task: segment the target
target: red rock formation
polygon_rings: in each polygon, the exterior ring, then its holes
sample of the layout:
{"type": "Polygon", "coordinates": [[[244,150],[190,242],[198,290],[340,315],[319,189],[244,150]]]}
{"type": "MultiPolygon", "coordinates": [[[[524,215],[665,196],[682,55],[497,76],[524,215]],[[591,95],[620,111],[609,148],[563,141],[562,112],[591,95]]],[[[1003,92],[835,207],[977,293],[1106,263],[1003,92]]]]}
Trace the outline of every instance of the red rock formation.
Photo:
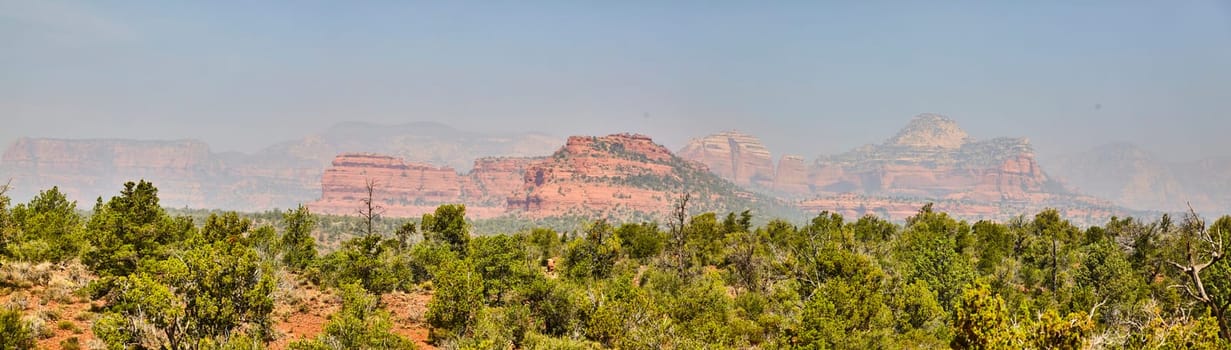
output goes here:
{"type": "Polygon", "coordinates": [[[440,204],[455,203],[466,204],[468,215],[473,218],[483,218],[497,216],[504,212],[504,199],[520,187],[525,166],[536,159],[529,158],[484,158],[475,161],[475,167],[469,174],[460,175],[452,167],[438,167],[417,163],[409,163],[390,156],[360,153],[349,153],[336,156],[330,169],[325,170],[321,178],[322,197],[308,206],[313,210],[321,213],[347,215],[355,213],[360,206],[360,200],[366,198],[366,182],[371,180],[375,182],[374,198],[380,202],[385,215],[399,217],[414,217],[432,211],[440,204]]]}
{"type": "Polygon", "coordinates": [[[828,196],[846,193],[883,197],[996,202],[1004,201],[1019,202],[1041,201],[1048,194],[1065,193],[1048,178],[1035,161],[1033,150],[1026,139],[999,138],[986,141],[974,141],[952,121],[940,115],[925,114],[917,117],[903,130],[883,144],[865,146],[843,154],[821,158],[811,170],[809,178],[813,195],[828,196]]]}
{"type": "Polygon", "coordinates": [[[755,186],[768,189],[775,185],[775,176],[774,165],[769,151],[758,138],[736,131],[727,131],[692,140],[677,153],[681,158],[701,163],[707,166],[712,172],[741,186],[755,186]]]}
{"type": "Polygon", "coordinates": [[[525,169],[532,163],[540,161],[544,158],[520,158],[505,157],[501,158],[482,158],[475,161],[473,169],[468,177],[469,185],[464,187],[467,197],[486,204],[503,207],[507,198],[520,192],[525,174],[525,169]]]}
{"type": "Polygon", "coordinates": [[[675,158],[669,151],[644,135],[618,134],[601,137],[570,137],[565,146],[545,161],[530,165],[526,171],[523,184],[524,195],[510,197],[507,202],[508,209],[532,217],[542,217],[589,213],[622,211],[652,213],[661,212],[670,208],[671,193],[642,185],[681,180],[674,167],[684,163],[675,158]],[[648,182],[641,185],[638,181],[648,182]]]}
{"type": "Polygon", "coordinates": [[[773,190],[779,193],[790,194],[806,194],[811,192],[808,176],[808,168],[803,158],[798,156],[787,155],[782,157],[779,161],[773,185],[773,190]]]}

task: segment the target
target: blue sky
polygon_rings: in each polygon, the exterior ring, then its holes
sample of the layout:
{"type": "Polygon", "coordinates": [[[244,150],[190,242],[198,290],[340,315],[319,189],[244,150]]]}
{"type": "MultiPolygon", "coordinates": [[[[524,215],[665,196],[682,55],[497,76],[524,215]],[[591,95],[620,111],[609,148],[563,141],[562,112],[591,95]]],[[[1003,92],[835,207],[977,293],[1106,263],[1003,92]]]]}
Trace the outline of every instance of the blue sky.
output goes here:
{"type": "Polygon", "coordinates": [[[0,0],[0,144],[21,136],[203,139],[217,150],[249,151],[350,120],[389,123],[432,120],[476,131],[538,131],[560,136],[631,131],[649,134],[674,149],[690,137],[735,128],[761,136],[774,152],[816,156],[885,140],[917,113],[932,112],[951,116],[976,137],[1028,136],[1044,155],[1126,140],[1176,157],[1231,156],[1231,22],[1231,4],[1217,1],[972,1],[968,2],[816,1],[486,1],[482,2],[204,1],[199,2],[123,1],[0,0]]]}

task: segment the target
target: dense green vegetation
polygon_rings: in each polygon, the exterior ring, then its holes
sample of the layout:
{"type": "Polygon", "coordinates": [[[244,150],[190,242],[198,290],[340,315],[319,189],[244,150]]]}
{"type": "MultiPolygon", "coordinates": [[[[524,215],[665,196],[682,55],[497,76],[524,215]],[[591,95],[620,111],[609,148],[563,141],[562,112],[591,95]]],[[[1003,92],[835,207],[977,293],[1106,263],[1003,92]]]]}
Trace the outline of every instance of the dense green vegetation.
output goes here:
{"type": "MultiPolygon", "coordinates": [[[[474,235],[463,205],[445,205],[417,220],[384,220],[371,231],[356,228],[326,251],[315,242],[330,221],[302,208],[265,214],[205,213],[196,217],[170,214],[159,205],[157,188],[145,181],[125,184],[117,197],[98,201],[86,216],[53,187],[27,203],[13,205],[0,193],[0,264],[24,262],[82,263],[94,277],[80,292],[100,301],[91,331],[108,348],[261,349],[280,335],[272,328],[279,276],[288,274],[340,294],[339,307],[319,336],[290,343],[292,349],[370,349],[415,348],[413,342],[393,332],[395,321],[379,296],[398,290],[432,293],[422,320],[430,326],[430,342],[446,348],[474,349],[709,348],[917,348],[1008,349],[1129,348],[1216,349],[1230,347],[1231,263],[1224,258],[1224,242],[1231,241],[1231,215],[1209,223],[1192,213],[1150,221],[1115,217],[1102,226],[1079,228],[1050,210],[1003,223],[959,221],[926,205],[901,225],[874,217],[850,218],[823,212],[802,225],[776,219],[759,226],[750,212],[689,215],[687,208],[675,208],[671,223],[624,223],[596,220],[574,233],[519,228],[506,234],[474,235]]],[[[0,309],[0,348],[29,348],[39,332],[15,310],[0,309]]]]}

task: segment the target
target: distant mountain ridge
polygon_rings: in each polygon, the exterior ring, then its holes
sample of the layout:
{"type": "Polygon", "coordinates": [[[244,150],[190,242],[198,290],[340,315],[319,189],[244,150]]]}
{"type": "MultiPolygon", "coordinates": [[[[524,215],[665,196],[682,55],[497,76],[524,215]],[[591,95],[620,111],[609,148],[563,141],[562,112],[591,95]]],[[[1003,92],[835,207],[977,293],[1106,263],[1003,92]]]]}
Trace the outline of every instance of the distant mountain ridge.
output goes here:
{"type": "MultiPolygon", "coordinates": [[[[1048,207],[1071,211],[1071,216],[1103,217],[1126,211],[1109,202],[1071,192],[1045,172],[1035,159],[1034,150],[1027,139],[1002,137],[984,140],[972,138],[952,120],[940,114],[919,114],[894,136],[879,144],[869,144],[841,154],[820,156],[810,163],[798,156],[784,155],[773,172],[772,154],[755,137],[735,132],[726,132],[695,139],[680,151],[682,155],[713,168],[724,169],[744,167],[755,169],[760,179],[744,182],[762,191],[800,200],[798,205],[807,211],[831,210],[850,215],[878,214],[885,217],[902,219],[927,202],[936,202],[937,206],[956,215],[971,218],[1002,218],[1048,207]],[[732,151],[742,149],[762,150],[756,153],[732,151]],[[722,145],[722,140],[728,141],[731,145],[722,145]]],[[[739,171],[715,171],[733,181],[740,182],[739,171]]]]}
{"type": "Polygon", "coordinates": [[[0,181],[13,179],[11,196],[19,200],[31,197],[39,191],[58,185],[71,199],[90,203],[97,197],[113,196],[125,181],[145,178],[159,184],[164,205],[175,207],[214,208],[252,211],[289,207],[320,198],[320,176],[334,157],[344,152],[374,152],[395,155],[420,162],[469,170],[476,158],[491,156],[540,156],[550,154],[560,141],[544,134],[534,133],[488,134],[460,131],[442,124],[425,122],[389,125],[353,122],[338,124],[322,132],[299,139],[281,142],[251,154],[234,152],[214,153],[206,143],[196,140],[150,141],[107,139],[72,139],[22,138],[10,145],[0,158],[0,181]]]}
{"type": "Polygon", "coordinates": [[[1058,177],[1063,179],[1076,190],[1111,200],[1131,208],[1170,211],[1185,211],[1190,203],[1196,211],[1207,213],[1231,213],[1231,158],[1207,158],[1194,161],[1172,162],[1130,143],[1120,142],[1095,147],[1089,150],[1058,156],[1048,160],[1058,177]]]}
{"type": "Polygon", "coordinates": [[[441,203],[467,203],[478,216],[640,215],[653,220],[670,207],[674,196],[684,192],[697,194],[695,209],[738,210],[742,208],[794,216],[804,212],[835,211],[851,216],[874,214],[900,220],[927,202],[960,217],[1003,219],[1053,206],[1068,216],[1097,223],[1112,215],[1137,215],[1149,210],[1175,210],[1188,201],[1201,211],[1228,211],[1231,199],[1231,161],[1216,159],[1171,164],[1133,147],[1111,146],[1057,160],[1044,172],[1028,139],[1003,137],[980,140],[967,134],[955,121],[939,114],[920,114],[891,138],[838,154],[809,158],[793,155],[776,156],[754,136],[731,130],[693,140],[674,153],[643,135],[576,136],[563,140],[539,133],[486,134],[459,130],[437,123],[378,124],[342,123],[316,134],[278,143],[253,153],[213,153],[203,141],[174,141],[21,139],[5,150],[0,162],[0,179],[13,178],[14,198],[21,201],[44,189],[59,185],[72,199],[88,203],[98,196],[113,196],[122,182],[142,178],[156,182],[163,193],[163,205],[255,211],[310,203],[322,212],[352,215],[365,179],[374,178],[388,186],[380,199],[388,205],[389,215],[414,216],[441,203]]]}

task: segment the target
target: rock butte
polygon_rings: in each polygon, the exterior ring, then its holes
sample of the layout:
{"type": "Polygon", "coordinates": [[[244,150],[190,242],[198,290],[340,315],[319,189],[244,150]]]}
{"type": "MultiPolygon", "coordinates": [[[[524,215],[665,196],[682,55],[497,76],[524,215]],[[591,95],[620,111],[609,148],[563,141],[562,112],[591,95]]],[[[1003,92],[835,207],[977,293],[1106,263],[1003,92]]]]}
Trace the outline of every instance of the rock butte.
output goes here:
{"type": "Polygon", "coordinates": [[[575,136],[568,139],[566,145],[545,161],[530,165],[526,171],[522,187],[524,195],[508,198],[507,209],[532,217],[555,216],[588,212],[610,212],[616,210],[624,210],[647,213],[663,212],[670,208],[673,193],[649,188],[633,183],[631,179],[640,178],[656,181],[660,179],[681,179],[673,164],[676,159],[667,149],[655,143],[648,136],[632,134],[618,134],[600,137],[587,137],[575,136]]]}
{"type": "Polygon", "coordinates": [[[433,211],[439,204],[454,203],[466,203],[470,217],[481,218],[498,216],[504,212],[505,199],[519,190],[527,164],[542,158],[482,158],[475,161],[473,170],[466,174],[460,174],[450,167],[437,167],[420,163],[410,163],[394,157],[367,153],[345,153],[337,156],[321,178],[321,198],[308,205],[311,210],[320,213],[347,215],[355,214],[359,207],[359,201],[367,196],[366,189],[368,179],[374,182],[373,198],[380,203],[384,216],[411,217],[433,211]]]}

